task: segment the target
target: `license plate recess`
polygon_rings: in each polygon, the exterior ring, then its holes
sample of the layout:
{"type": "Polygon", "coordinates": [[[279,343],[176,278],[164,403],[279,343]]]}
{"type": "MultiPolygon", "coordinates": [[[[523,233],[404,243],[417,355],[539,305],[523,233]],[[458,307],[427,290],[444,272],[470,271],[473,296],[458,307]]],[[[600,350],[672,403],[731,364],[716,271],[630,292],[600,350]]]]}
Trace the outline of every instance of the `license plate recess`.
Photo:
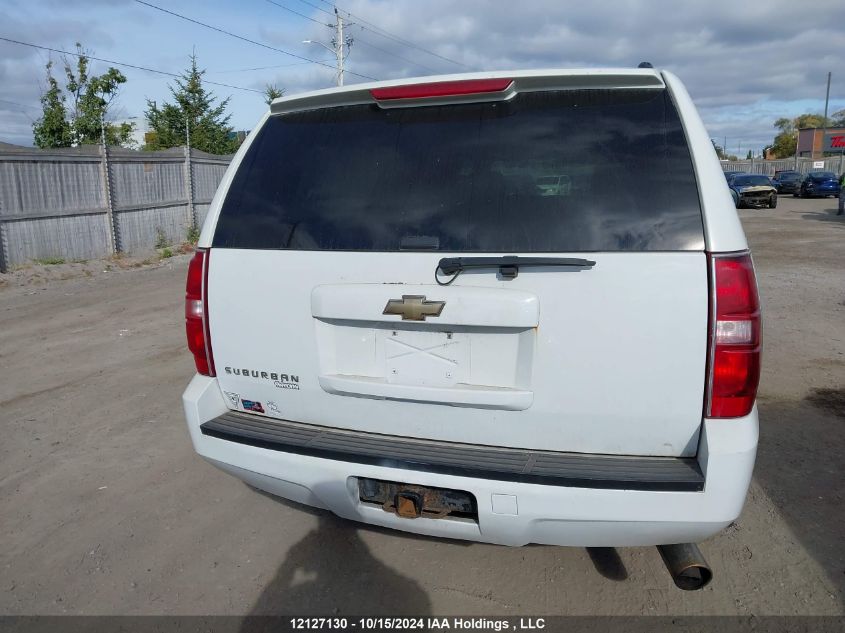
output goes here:
{"type": "Polygon", "coordinates": [[[359,499],[362,503],[377,505],[384,510],[409,519],[421,518],[442,519],[447,518],[477,520],[478,516],[476,499],[471,493],[464,491],[364,478],[358,478],[359,499]]]}

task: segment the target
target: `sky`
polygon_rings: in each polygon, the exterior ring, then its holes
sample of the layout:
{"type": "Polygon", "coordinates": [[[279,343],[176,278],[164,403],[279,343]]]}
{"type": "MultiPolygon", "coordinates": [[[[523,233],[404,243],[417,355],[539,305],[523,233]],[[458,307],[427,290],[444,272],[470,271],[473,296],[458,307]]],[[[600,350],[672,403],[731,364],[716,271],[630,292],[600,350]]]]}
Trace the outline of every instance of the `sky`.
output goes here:
{"type": "MultiPolygon", "coordinates": [[[[363,76],[386,79],[472,71],[542,68],[636,67],[643,60],[676,73],[687,86],[712,137],[733,153],[758,152],[774,139],[774,119],[809,112],[823,113],[827,74],[831,70],[830,112],[845,109],[845,0],[815,0],[806,8],[794,0],[727,1],[607,0],[586,3],[569,0],[523,0],[519,2],[467,0],[337,0],[353,43],[346,61],[346,84],[368,81],[363,76]]],[[[194,50],[207,80],[250,90],[207,85],[218,98],[228,98],[233,128],[251,130],[266,108],[261,90],[269,82],[292,94],[335,85],[334,58],[328,50],[302,40],[331,41],[334,4],[325,0],[152,0],[148,3],[258,42],[249,43],[130,0],[0,0],[0,37],[68,51],[79,41],[93,56],[177,74],[185,69],[194,50]],[[271,49],[326,63],[326,67],[271,49]]],[[[60,63],[61,55],[0,40],[0,141],[32,146],[32,124],[41,114],[39,99],[45,87],[45,64],[51,59],[60,63]]],[[[111,120],[131,119],[142,125],[147,100],[168,101],[173,77],[117,65],[128,78],[110,115],[111,120]]],[[[102,73],[112,64],[93,62],[92,72],[102,73]]]]}

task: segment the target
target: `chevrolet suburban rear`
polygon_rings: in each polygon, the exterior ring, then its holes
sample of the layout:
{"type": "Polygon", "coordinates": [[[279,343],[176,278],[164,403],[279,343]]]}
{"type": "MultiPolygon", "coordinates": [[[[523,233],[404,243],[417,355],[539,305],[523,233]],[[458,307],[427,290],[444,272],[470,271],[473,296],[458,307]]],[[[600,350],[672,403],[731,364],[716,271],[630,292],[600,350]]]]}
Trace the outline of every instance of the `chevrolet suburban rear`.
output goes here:
{"type": "Polygon", "coordinates": [[[642,69],[483,73],[361,84],[277,99],[237,153],[213,199],[187,276],[186,333],[198,370],[182,398],[194,449],[206,460],[257,488],[349,519],[427,535],[511,545],[534,543],[574,546],[658,546],[681,588],[697,588],[710,578],[694,544],[717,533],[739,516],[750,481],[759,436],[755,403],[760,361],[760,312],[749,249],[712,145],[685,87],[671,73],[642,69]]]}

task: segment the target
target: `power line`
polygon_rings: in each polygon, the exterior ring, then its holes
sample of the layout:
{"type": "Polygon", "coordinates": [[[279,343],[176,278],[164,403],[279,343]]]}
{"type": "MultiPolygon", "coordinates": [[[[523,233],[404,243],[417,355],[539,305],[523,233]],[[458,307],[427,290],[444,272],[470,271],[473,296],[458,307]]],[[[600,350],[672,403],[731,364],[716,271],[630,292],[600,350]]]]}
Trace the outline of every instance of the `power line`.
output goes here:
{"type": "Polygon", "coordinates": [[[324,26],[331,26],[304,14],[296,11],[288,7],[278,3],[273,0],[267,0],[265,1],[279,8],[310,21],[320,24],[324,26]]]}
{"type": "Polygon", "coordinates": [[[415,65],[425,69],[432,73],[436,73],[436,71],[418,62],[408,59],[398,54],[370,43],[359,37],[354,40],[358,43],[395,57],[401,60],[415,65]]]}
{"type": "Polygon", "coordinates": [[[294,63],[275,65],[258,67],[244,68],[227,70],[205,71],[209,74],[221,74],[241,72],[245,72],[263,70],[289,67],[308,64],[312,62],[294,62],[294,63]]]}
{"type": "Polygon", "coordinates": [[[38,106],[21,104],[16,102],[3,99],[0,99],[0,102],[12,105],[17,106],[22,109],[31,109],[38,110],[38,106]]]}
{"type": "MultiPolygon", "coordinates": [[[[334,66],[315,60],[278,48],[260,42],[205,23],[200,21],[141,0],[134,0],[138,3],[198,25],[203,27],[258,46],[286,55],[331,69],[336,70],[334,66]]],[[[376,80],[373,77],[350,71],[345,71],[362,78],[376,80]]]]}
{"type": "Polygon", "coordinates": [[[468,68],[468,65],[457,61],[434,52],[418,45],[408,40],[392,34],[388,31],[346,10],[327,0],[320,0],[321,2],[347,14],[349,17],[354,18],[361,23],[361,27],[385,38],[390,39],[409,47],[417,49],[431,55],[460,66],[468,68]],[[369,28],[363,24],[369,25],[369,28]]]}
{"type": "MultiPolygon", "coordinates": [[[[137,65],[102,58],[87,54],[83,54],[15,40],[0,36],[0,40],[11,43],[76,57],[82,57],[106,63],[145,71],[177,78],[181,78],[181,75],[169,72],[137,65]]],[[[202,80],[206,83],[213,85],[263,94],[263,91],[224,83],[207,80],[202,80]]]]}
{"type": "MultiPolygon", "coordinates": [[[[411,64],[416,65],[433,73],[436,71],[418,62],[406,58],[398,54],[383,48],[377,46],[369,42],[358,37],[355,41],[364,45],[392,56],[411,64]]],[[[326,26],[332,27],[333,25],[329,24],[325,24],[313,18],[293,10],[272,0],[265,0],[269,3],[312,22],[326,26]]],[[[334,15],[311,3],[304,0],[299,1],[330,15],[334,15]]]]}
{"type": "Polygon", "coordinates": [[[306,0],[299,0],[299,1],[320,11],[328,15],[333,16],[333,13],[326,10],[306,0]]]}

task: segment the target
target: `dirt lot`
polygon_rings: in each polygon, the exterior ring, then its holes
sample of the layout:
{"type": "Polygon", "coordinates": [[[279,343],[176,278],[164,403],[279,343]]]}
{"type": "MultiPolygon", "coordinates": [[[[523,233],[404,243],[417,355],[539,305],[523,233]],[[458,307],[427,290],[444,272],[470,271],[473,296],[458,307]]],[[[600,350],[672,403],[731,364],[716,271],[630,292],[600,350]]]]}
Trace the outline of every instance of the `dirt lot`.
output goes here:
{"type": "Polygon", "coordinates": [[[522,614],[845,614],[845,550],[843,546],[845,459],[845,218],[835,218],[833,200],[798,200],[782,196],[779,209],[741,212],[755,256],[765,311],[765,368],[760,392],[761,442],[755,477],[741,521],[701,546],[717,576],[703,592],[676,591],[654,548],[591,549],[539,547],[510,548],[434,540],[351,524],[253,491],[194,456],[181,415],[180,394],[194,369],[183,343],[182,304],[186,256],[176,257],[157,265],[103,272],[100,265],[79,266],[91,274],[31,269],[0,277],[0,614],[64,614],[430,613],[522,614]]]}

